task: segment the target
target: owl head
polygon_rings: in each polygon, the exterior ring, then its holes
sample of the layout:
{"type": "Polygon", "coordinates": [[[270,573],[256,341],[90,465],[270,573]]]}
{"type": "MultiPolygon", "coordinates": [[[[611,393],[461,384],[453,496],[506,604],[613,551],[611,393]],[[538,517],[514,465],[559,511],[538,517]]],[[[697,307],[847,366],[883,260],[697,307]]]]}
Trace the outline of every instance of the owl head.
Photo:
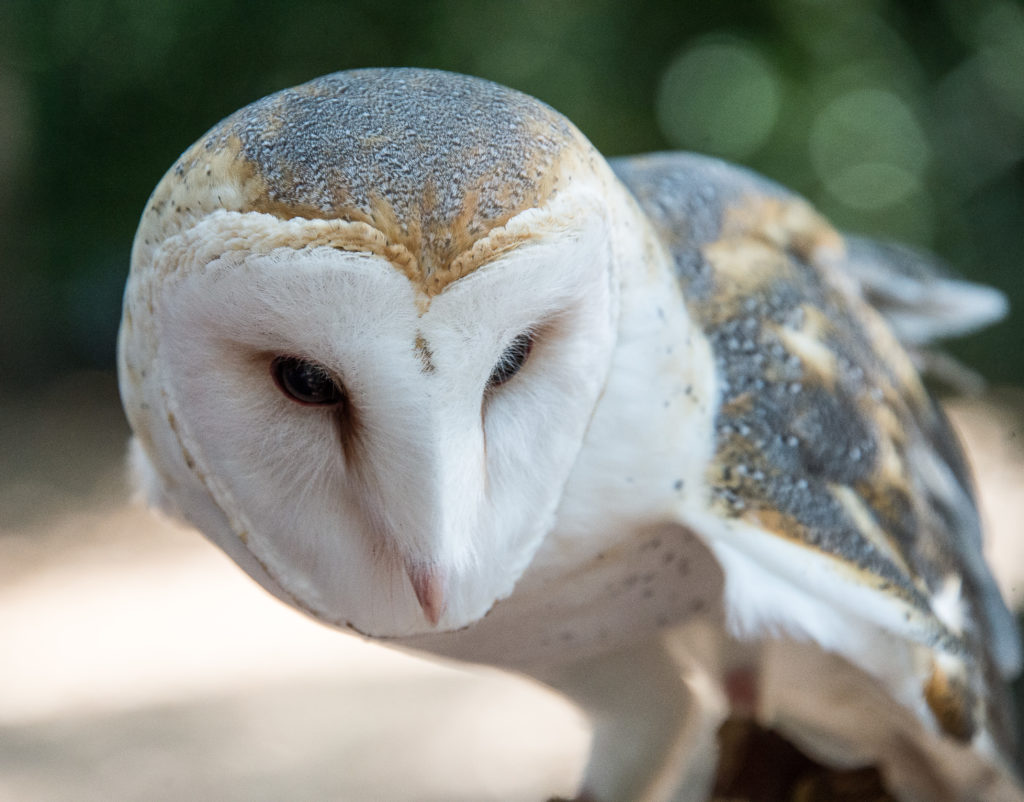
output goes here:
{"type": "Polygon", "coordinates": [[[120,388],[134,434],[134,460],[145,491],[154,504],[198,527],[271,592],[326,622],[384,638],[459,628],[481,617],[514,587],[548,530],[609,370],[617,316],[616,274],[626,254],[622,227],[641,224],[638,216],[612,207],[630,205],[604,161],[567,119],[532,98],[478,79],[423,70],[368,70],[331,75],[260,100],[222,121],[180,157],[148,200],[135,240],[119,341],[120,388]]]}

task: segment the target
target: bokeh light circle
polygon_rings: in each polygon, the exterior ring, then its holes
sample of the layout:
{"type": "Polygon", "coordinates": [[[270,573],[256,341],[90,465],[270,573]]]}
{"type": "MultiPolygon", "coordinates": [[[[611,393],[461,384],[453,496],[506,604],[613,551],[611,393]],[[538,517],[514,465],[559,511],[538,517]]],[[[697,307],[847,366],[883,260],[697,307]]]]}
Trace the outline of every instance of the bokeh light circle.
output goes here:
{"type": "Polygon", "coordinates": [[[930,156],[928,141],[910,106],[894,93],[872,88],[864,88],[844,93],[827,105],[815,118],[809,136],[810,157],[816,173],[830,195],[849,207],[866,210],[890,207],[920,190],[930,156]]]}
{"type": "Polygon", "coordinates": [[[672,61],[662,77],[657,97],[657,116],[664,135],[674,146],[735,159],[743,159],[755,152],[766,142],[775,127],[780,105],[780,84],[775,71],[753,46],[742,41],[717,39],[698,41],[684,50],[672,61]]]}

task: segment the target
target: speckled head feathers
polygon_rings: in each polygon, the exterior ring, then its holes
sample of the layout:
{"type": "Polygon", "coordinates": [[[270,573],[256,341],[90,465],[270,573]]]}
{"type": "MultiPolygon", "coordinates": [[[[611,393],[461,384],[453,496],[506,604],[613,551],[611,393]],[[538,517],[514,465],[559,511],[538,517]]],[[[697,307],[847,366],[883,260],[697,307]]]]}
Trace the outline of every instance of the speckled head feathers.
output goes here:
{"type": "Polygon", "coordinates": [[[223,120],[180,157],[152,194],[140,227],[137,247],[146,249],[215,210],[268,213],[282,219],[299,218],[345,221],[365,225],[380,233],[409,276],[422,280],[428,292],[444,289],[446,273],[454,260],[521,211],[542,206],[557,194],[580,161],[600,162],[589,143],[567,119],[536,99],[483,80],[439,71],[412,69],[371,70],[334,73],[261,99],[223,120]]]}

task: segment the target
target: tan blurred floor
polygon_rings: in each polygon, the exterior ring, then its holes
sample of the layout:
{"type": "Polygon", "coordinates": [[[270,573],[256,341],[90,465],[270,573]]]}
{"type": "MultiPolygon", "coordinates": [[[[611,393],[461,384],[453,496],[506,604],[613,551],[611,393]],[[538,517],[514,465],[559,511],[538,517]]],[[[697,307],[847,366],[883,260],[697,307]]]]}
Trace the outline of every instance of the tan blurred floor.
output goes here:
{"type": "MultiPolygon", "coordinates": [[[[441,667],[316,625],[276,603],[198,535],[157,520],[126,503],[119,462],[126,434],[110,376],[80,376],[67,380],[40,398],[0,404],[0,799],[33,802],[56,800],[520,800],[534,802],[555,794],[570,795],[583,764],[588,735],[577,713],[553,695],[524,681],[492,672],[441,667]]],[[[961,403],[954,410],[958,424],[969,440],[994,538],[996,571],[1019,605],[1024,591],[1024,538],[1015,537],[1024,512],[1024,437],[1019,417],[996,407],[961,403]]],[[[1018,393],[1000,397],[1020,412],[1024,396],[1018,393]]]]}
{"type": "MultiPolygon", "coordinates": [[[[396,800],[538,800],[547,792],[570,790],[585,747],[586,733],[573,712],[550,694],[496,673],[470,673],[441,667],[328,630],[297,615],[269,597],[193,533],[151,521],[141,510],[119,508],[66,517],[36,535],[52,557],[0,589],[0,797],[13,800],[291,799],[396,800]]],[[[2,540],[4,560],[14,539],[2,540]]]]}

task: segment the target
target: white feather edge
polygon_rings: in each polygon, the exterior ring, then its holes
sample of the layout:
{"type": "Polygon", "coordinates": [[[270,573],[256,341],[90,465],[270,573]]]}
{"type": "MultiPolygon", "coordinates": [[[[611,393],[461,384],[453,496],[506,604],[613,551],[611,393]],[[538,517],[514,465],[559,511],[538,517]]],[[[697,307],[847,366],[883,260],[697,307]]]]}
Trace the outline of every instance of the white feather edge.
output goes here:
{"type": "Polygon", "coordinates": [[[824,649],[842,656],[888,684],[904,704],[926,712],[918,678],[907,678],[902,664],[895,672],[884,655],[879,655],[875,647],[882,633],[894,633],[917,643],[926,643],[933,629],[920,613],[895,598],[883,595],[877,589],[852,582],[835,560],[748,526],[740,525],[729,528],[730,543],[718,538],[709,538],[709,545],[726,574],[725,605],[729,630],[740,639],[783,636],[815,643],[824,649]]]}
{"type": "MultiPolygon", "coordinates": [[[[812,643],[827,652],[838,655],[882,684],[896,701],[912,712],[930,733],[942,732],[924,697],[923,686],[931,672],[933,659],[941,665],[960,659],[930,645],[937,623],[896,597],[887,595],[868,585],[857,584],[838,561],[741,523],[706,520],[700,527],[703,533],[718,532],[706,541],[723,568],[725,578],[724,603],[730,632],[741,641],[783,637],[795,641],[812,643]]],[[[974,737],[973,746],[998,766],[1004,761],[990,734],[983,729],[974,737]]],[[[947,607],[950,601],[947,593],[934,604],[947,607]]]]}
{"type": "MultiPolygon", "coordinates": [[[[168,491],[166,482],[145,451],[137,437],[132,437],[129,442],[128,453],[128,469],[136,500],[147,505],[150,509],[179,523],[187,524],[202,532],[225,531],[231,527],[227,517],[216,505],[210,503],[211,499],[208,492],[193,485],[175,484],[176,500],[168,491]]],[[[300,609],[291,595],[280,586],[248,550],[243,542],[237,538],[216,539],[216,544],[251,577],[273,596],[287,604],[300,609]]]]}
{"type": "MultiPolygon", "coordinates": [[[[729,631],[742,641],[766,639],[765,666],[781,662],[773,656],[811,643],[824,653],[838,656],[876,682],[909,716],[876,703],[875,707],[913,742],[918,726],[927,734],[919,749],[948,781],[968,789],[979,787],[977,773],[985,774],[984,786],[993,788],[976,799],[1017,799],[1012,773],[990,733],[981,727],[968,746],[946,739],[924,696],[924,687],[935,663],[953,669],[959,658],[928,645],[936,624],[897,598],[851,580],[838,561],[741,523],[704,520],[699,531],[717,533],[706,539],[725,575],[724,603],[729,631]],[[943,765],[951,759],[964,764],[956,772],[943,765]]],[[[806,689],[791,675],[768,691],[758,710],[765,724],[777,724],[819,758],[837,765],[879,762],[901,774],[900,758],[890,755],[868,726],[843,726],[834,707],[827,703],[829,694],[850,702],[850,688],[865,685],[856,675],[822,657],[793,658],[797,673],[812,674],[832,689],[816,705],[827,708],[789,717],[792,698],[806,696],[806,689]]],[[[910,799],[931,799],[911,792],[910,799]]],[[[858,720],[870,721],[870,715],[858,714],[858,720]]],[[[909,776],[899,782],[917,783],[909,776]]]]}

